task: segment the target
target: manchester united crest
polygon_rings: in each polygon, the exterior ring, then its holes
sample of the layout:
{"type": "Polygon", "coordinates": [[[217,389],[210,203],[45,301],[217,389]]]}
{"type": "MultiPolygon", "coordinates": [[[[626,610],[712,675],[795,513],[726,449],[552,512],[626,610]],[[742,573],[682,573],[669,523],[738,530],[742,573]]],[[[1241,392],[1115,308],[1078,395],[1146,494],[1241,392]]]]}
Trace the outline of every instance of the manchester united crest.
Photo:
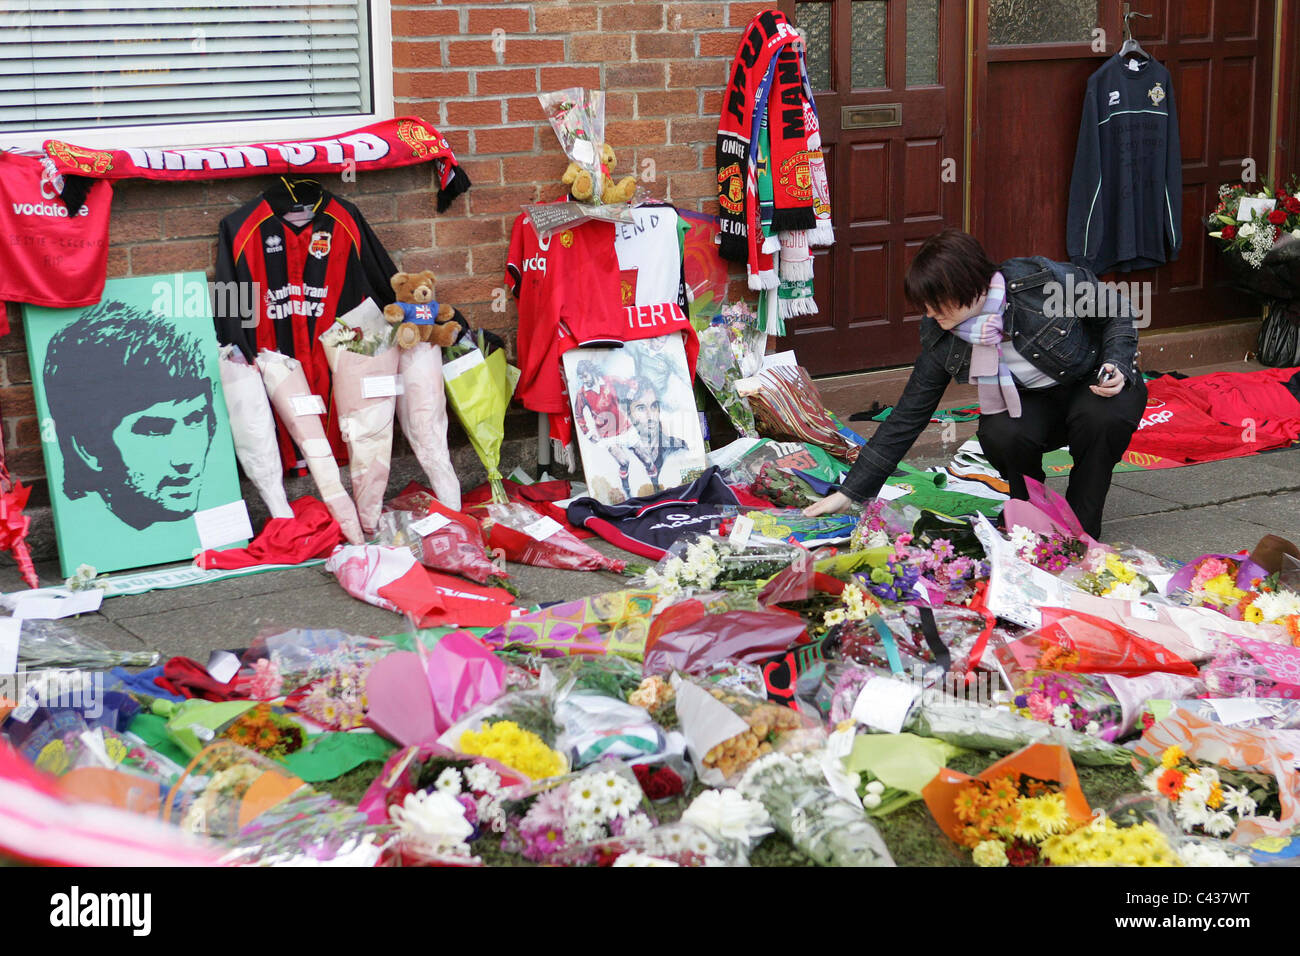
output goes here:
{"type": "Polygon", "coordinates": [[[60,161],[84,173],[103,173],[113,169],[112,152],[97,150],[89,150],[59,141],[49,141],[45,146],[46,152],[60,161]]]}
{"type": "Polygon", "coordinates": [[[328,232],[315,232],[312,236],[309,248],[309,253],[314,257],[318,259],[324,259],[329,255],[331,246],[331,234],[328,232]]]}
{"type": "Polygon", "coordinates": [[[809,161],[809,154],[807,150],[800,150],[784,161],[780,168],[778,181],[792,199],[801,202],[808,202],[812,201],[811,176],[809,161]]]}
{"type": "Polygon", "coordinates": [[[1148,96],[1153,104],[1157,106],[1166,98],[1166,94],[1161,83],[1157,82],[1148,92],[1148,96]]]}
{"type": "Polygon", "coordinates": [[[572,230],[565,230],[561,235],[560,239],[561,243],[564,248],[571,248],[574,241],[574,235],[572,230]]]}
{"type": "Polygon", "coordinates": [[[737,213],[743,210],[744,183],[740,171],[740,164],[732,163],[718,172],[718,196],[721,206],[729,212],[737,213]]]}

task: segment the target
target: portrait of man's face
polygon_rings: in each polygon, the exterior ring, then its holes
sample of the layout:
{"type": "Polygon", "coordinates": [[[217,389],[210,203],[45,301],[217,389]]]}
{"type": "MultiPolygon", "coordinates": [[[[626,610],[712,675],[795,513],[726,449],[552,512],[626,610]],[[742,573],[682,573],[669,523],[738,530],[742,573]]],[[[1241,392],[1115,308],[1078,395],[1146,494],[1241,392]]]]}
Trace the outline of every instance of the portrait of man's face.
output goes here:
{"type": "Polygon", "coordinates": [[[111,510],[129,524],[139,527],[158,521],[176,520],[190,516],[197,510],[204,469],[212,438],[211,422],[212,410],[210,397],[202,394],[183,400],[157,402],[144,409],[127,414],[109,435],[113,450],[106,462],[86,461],[89,467],[100,466],[104,479],[102,491],[111,510]]]}
{"type": "Polygon", "coordinates": [[[638,434],[642,444],[653,449],[658,447],[660,439],[660,402],[654,392],[648,387],[633,395],[629,407],[629,416],[638,434]]]}

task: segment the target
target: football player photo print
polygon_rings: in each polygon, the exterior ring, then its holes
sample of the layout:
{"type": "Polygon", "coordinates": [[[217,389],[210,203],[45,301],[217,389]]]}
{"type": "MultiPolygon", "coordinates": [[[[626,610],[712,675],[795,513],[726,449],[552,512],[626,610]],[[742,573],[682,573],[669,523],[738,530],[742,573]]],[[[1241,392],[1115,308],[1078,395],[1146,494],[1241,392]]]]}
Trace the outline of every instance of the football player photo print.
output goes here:
{"type": "Polygon", "coordinates": [[[217,348],[206,279],[202,272],[109,280],[99,303],[73,310],[26,306],[24,313],[40,431],[63,574],[85,563],[101,572],[187,560],[205,548],[244,543],[245,539],[219,540],[228,508],[213,519],[213,510],[242,501],[227,413],[220,385],[217,348]]]}
{"type": "Polygon", "coordinates": [[[564,354],[565,375],[585,478],[591,495],[602,503],[613,504],[690,482],[706,465],[706,454],[681,334],[632,341],[617,349],[572,349],[564,354]]]}

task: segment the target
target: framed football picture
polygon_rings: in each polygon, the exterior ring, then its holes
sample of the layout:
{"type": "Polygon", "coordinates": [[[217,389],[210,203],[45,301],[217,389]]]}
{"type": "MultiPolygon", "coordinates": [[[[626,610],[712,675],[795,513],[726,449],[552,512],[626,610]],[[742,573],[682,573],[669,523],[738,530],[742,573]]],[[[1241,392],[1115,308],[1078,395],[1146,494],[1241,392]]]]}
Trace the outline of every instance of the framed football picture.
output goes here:
{"type": "Polygon", "coordinates": [[[585,479],[591,496],[604,503],[617,503],[690,482],[706,467],[706,452],[681,335],[677,333],[625,343],[620,349],[571,349],[563,354],[566,381],[585,479]]]}
{"type": "Polygon", "coordinates": [[[35,398],[62,571],[67,576],[83,563],[103,572],[190,559],[202,549],[245,544],[251,531],[242,499],[226,408],[220,385],[217,348],[208,285],[203,272],[108,280],[99,304],[70,310],[25,306],[23,310],[35,398]]]}

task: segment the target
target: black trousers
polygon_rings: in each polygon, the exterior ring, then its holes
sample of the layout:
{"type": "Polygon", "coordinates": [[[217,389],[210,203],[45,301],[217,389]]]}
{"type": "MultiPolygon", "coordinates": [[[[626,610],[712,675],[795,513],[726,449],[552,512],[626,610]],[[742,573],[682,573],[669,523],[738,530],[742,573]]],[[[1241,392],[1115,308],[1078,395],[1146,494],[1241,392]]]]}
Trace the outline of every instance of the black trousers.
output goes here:
{"type": "Polygon", "coordinates": [[[1085,529],[1093,537],[1100,538],[1101,519],[1114,468],[1123,455],[1146,409],[1147,391],[1144,381],[1128,385],[1116,396],[1105,398],[1090,391],[1091,380],[1039,389],[1019,389],[1023,415],[1013,419],[1006,413],[981,415],[977,433],[984,454],[1008,482],[1012,498],[1027,499],[1025,476],[1044,481],[1042,455],[1068,444],[1074,463],[1065,497],[1085,529]]]}

